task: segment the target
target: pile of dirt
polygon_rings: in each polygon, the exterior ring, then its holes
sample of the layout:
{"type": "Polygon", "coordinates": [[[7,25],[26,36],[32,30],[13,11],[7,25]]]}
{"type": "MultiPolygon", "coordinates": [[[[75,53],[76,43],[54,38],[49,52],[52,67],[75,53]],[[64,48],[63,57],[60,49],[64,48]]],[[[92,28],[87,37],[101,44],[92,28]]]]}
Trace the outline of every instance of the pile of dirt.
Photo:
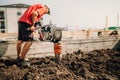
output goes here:
{"type": "Polygon", "coordinates": [[[17,67],[15,64],[15,60],[13,59],[0,59],[0,80],[120,80],[120,52],[116,50],[111,50],[109,49],[105,50],[101,49],[103,50],[96,50],[89,52],[83,52],[79,50],[76,52],[71,53],[67,53],[67,54],[62,56],[61,61],[58,65],[58,63],[55,63],[54,57],[51,56],[39,58],[32,58],[30,59],[31,63],[31,66],[28,68],[21,67],[17,67]]]}

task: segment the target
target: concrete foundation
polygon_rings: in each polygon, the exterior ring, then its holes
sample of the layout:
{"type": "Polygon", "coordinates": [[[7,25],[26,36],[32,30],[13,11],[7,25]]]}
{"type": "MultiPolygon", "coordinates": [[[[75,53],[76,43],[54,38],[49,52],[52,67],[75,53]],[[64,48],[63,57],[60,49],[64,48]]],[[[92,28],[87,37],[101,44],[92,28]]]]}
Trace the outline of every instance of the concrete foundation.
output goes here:
{"type": "MultiPolygon", "coordinates": [[[[71,38],[67,39],[62,39],[61,43],[62,47],[62,54],[70,53],[74,52],[78,50],[86,51],[90,51],[98,49],[114,49],[112,48],[117,49],[119,49],[120,47],[120,40],[119,42],[120,38],[118,37],[100,37],[102,38],[88,39],[69,39],[71,38]]],[[[49,56],[53,56],[54,54],[54,44],[50,42],[46,42],[37,41],[33,42],[33,43],[27,55],[27,57],[38,57],[49,56]]],[[[14,41],[1,41],[0,44],[0,57],[16,57],[17,52],[16,49],[16,40],[12,40],[14,41]]]]}

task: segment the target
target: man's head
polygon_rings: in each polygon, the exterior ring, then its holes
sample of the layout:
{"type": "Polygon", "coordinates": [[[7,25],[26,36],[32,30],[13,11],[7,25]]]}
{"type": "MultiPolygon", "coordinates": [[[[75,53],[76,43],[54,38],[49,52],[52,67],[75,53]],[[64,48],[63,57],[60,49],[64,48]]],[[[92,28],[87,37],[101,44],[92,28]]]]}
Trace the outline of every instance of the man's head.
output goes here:
{"type": "Polygon", "coordinates": [[[48,5],[44,5],[47,9],[48,10],[47,13],[48,15],[52,14],[50,12],[50,6],[48,5]]]}

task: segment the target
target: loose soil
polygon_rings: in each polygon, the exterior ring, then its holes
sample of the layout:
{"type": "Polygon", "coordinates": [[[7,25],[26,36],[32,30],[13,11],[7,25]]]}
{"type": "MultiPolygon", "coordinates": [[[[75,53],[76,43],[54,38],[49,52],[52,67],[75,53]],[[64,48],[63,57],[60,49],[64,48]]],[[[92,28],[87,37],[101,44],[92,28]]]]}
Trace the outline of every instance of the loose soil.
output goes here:
{"type": "Polygon", "coordinates": [[[31,66],[29,67],[19,67],[15,65],[15,59],[0,59],[0,80],[120,80],[120,51],[108,49],[107,50],[101,49],[103,50],[96,50],[89,52],[82,52],[81,50],[75,51],[77,52],[67,53],[67,54],[62,56],[60,63],[56,63],[55,60],[55,58],[51,56],[39,58],[30,58],[31,64],[31,66]]]}

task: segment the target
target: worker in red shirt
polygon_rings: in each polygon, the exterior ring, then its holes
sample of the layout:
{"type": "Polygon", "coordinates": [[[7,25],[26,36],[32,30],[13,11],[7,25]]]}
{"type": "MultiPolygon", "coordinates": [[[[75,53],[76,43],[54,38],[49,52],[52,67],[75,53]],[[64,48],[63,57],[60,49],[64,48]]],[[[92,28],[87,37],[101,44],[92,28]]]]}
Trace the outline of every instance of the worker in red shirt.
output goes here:
{"type": "Polygon", "coordinates": [[[42,17],[44,14],[50,14],[50,7],[48,5],[38,4],[34,4],[36,5],[31,5],[24,13],[20,18],[18,21],[18,27],[19,25],[18,34],[18,40],[16,48],[17,48],[17,65],[20,66],[30,66],[30,62],[29,62],[25,60],[26,55],[29,50],[30,46],[32,45],[33,39],[33,33],[35,30],[35,23],[39,21],[42,17]],[[22,44],[24,43],[24,45],[22,48],[22,44]]]}

